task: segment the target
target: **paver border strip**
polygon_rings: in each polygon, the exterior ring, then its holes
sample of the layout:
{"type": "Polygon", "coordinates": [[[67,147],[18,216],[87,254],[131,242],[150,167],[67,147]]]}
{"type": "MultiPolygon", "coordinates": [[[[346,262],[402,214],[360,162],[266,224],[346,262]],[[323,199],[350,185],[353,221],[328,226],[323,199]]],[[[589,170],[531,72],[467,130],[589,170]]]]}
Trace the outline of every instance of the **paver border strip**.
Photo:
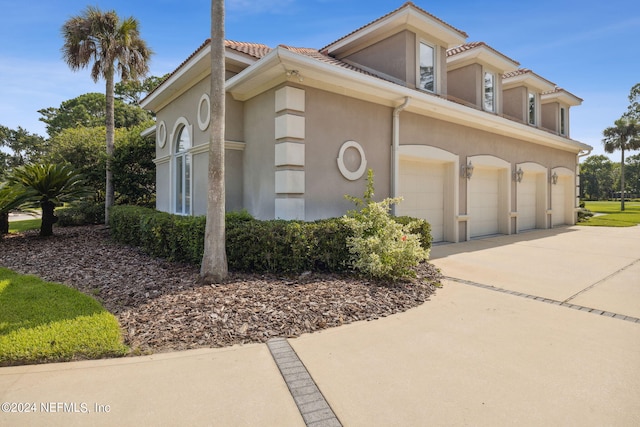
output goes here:
{"type": "Polygon", "coordinates": [[[568,300],[564,301],[560,301],[506,289],[471,281],[447,276],[444,276],[444,279],[453,282],[472,286],[520,297],[567,308],[588,312],[593,314],[605,316],[640,324],[640,319],[632,316],[628,316],[621,314],[569,303],[568,300]]]}
{"type": "Polygon", "coordinates": [[[285,338],[273,338],[267,341],[267,345],[276,364],[305,422],[306,426],[311,427],[342,427],[342,425],[319,389],[308,371],[298,356],[285,338]]]}

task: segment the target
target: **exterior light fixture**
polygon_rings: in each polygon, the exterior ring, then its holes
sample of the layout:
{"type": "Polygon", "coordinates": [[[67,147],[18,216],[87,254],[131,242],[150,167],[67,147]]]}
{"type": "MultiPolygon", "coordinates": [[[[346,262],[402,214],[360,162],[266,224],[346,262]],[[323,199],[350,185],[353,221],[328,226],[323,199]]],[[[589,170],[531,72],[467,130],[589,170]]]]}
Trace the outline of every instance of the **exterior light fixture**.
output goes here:
{"type": "Polygon", "coordinates": [[[474,167],[471,161],[466,165],[461,166],[461,175],[462,177],[468,179],[466,180],[470,180],[473,174],[474,167]]]}
{"type": "Polygon", "coordinates": [[[550,179],[552,184],[555,185],[557,184],[558,180],[558,176],[556,172],[555,172],[551,175],[550,179]]]}
{"type": "Polygon", "coordinates": [[[513,176],[513,180],[517,182],[518,183],[522,182],[522,180],[524,175],[524,171],[520,168],[518,168],[518,170],[514,172],[513,176]]]}

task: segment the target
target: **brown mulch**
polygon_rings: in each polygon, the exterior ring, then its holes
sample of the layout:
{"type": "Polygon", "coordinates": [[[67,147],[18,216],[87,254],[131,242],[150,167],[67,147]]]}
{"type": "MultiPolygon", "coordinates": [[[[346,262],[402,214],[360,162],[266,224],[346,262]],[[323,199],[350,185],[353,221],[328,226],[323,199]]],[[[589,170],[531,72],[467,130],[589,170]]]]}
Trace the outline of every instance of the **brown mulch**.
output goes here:
{"type": "Polygon", "coordinates": [[[292,337],[361,320],[370,320],[405,311],[426,301],[435,290],[441,276],[438,270],[427,262],[417,268],[418,277],[410,282],[390,284],[369,281],[344,275],[306,273],[298,277],[279,277],[271,275],[230,273],[228,280],[222,285],[201,285],[197,267],[153,258],[134,248],[121,245],[110,240],[106,229],[102,226],[56,228],[54,237],[41,238],[34,232],[5,236],[0,242],[0,265],[24,274],[33,274],[49,281],[64,283],[98,299],[108,310],[116,315],[123,329],[126,343],[138,353],[143,353],[204,347],[219,347],[252,342],[264,342],[273,337],[292,337]]]}

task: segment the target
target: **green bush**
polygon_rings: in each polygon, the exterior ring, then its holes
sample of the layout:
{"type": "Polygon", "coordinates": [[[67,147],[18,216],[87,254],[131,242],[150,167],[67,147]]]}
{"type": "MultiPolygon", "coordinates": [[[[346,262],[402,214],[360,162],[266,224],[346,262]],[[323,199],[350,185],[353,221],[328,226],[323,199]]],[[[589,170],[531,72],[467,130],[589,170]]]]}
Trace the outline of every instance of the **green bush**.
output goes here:
{"type": "Polygon", "coordinates": [[[97,203],[93,201],[86,200],[81,202],[75,203],[57,210],[58,222],[58,226],[77,226],[93,224],[104,224],[104,216],[105,210],[104,203],[97,203]]]}
{"type": "Polygon", "coordinates": [[[428,259],[429,249],[422,246],[431,246],[431,236],[425,237],[421,234],[430,229],[427,222],[402,218],[395,219],[389,214],[391,205],[399,203],[401,198],[387,198],[380,202],[374,202],[373,170],[369,170],[366,190],[362,199],[351,196],[345,197],[353,202],[359,210],[350,211],[344,219],[353,234],[346,241],[350,256],[348,263],[351,268],[362,275],[379,279],[393,280],[404,279],[415,276],[414,267],[424,260],[428,259]]]}
{"type": "MultiPolygon", "coordinates": [[[[228,266],[231,271],[248,272],[298,274],[307,271],[330,272],[345,272],[351,270],[349,247],[347,243],[354,235],[353,229],[345,218],[333,218],[311,222],[276,220],[263,221],[255,219],[245,211],[226,213],[226,247],[228,266]]],[[[195,217],[174,215],[138,206],[114,206],[110,211],[110,228],[112,237],[119,242],[138,247],[153,256],[200,265],[203,253],[206,219],[202,216],[195,217]]],[[[412,245],[413,239],[428,245],[422,248],[427,252],[430,246],[429,224],[422,220],[412,221],[403,217],[391,221],[404,236],[410,236],[409,243],[403,242],[403,246],[412,245]]]]}

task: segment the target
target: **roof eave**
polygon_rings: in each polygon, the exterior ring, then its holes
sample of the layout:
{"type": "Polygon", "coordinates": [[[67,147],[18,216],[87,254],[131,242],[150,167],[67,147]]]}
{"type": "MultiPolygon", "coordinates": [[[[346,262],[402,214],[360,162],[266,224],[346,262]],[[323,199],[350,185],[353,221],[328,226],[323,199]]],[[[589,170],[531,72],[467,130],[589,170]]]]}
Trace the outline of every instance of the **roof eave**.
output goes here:
{"type": "Polygon", "coordinates": [[[467,51],[447,57],[447,64],[448,68],[453,69],[473,63],[478,62],[488,65],[495,69],[500,73],[504,73],[517,70],[520,64],[493,50],[485,46],[479,46],[467,51]]]}
{"type": "Polygon", "coordinates": [[[417,113],[450,122],[535,143],[577,153],[592,148],[588,145],[492,114],[464,106],[433,95],[422,92],[355,71],[324,63],[279,46],[261,60],[227,81],[227,89],[236,99],[246,100],[289,79],[296,83],[317,87],[347,96],[357,97],[391,107],[395,107],[407,97],[413,98],[406,111],[417,113]],[[287,71],[298,70],[297,76],[304,80],[296,82],[295,77],[287,77],[287,71]]]}

